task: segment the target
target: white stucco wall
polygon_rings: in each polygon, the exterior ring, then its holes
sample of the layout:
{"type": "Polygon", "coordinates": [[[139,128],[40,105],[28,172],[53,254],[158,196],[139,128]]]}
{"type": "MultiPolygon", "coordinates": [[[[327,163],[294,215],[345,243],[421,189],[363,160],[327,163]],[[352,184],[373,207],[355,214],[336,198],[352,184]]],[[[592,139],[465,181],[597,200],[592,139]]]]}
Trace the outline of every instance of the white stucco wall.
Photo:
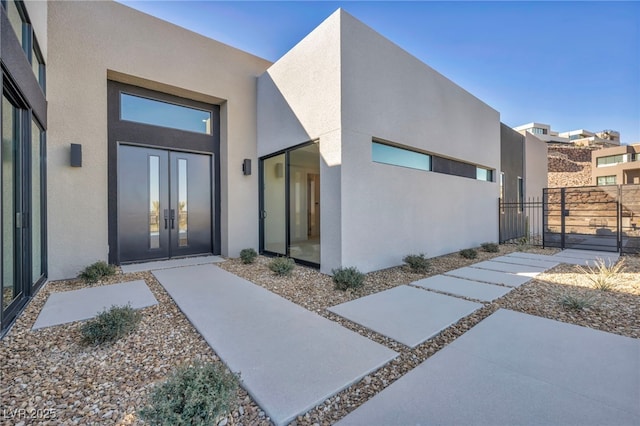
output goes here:
{"type": "Polygon", "coordinates": [[[371,162],[371,141],[376,137],[426,152],[498,170],[500,166],[500,132],[499,113],[345,12],[341,18],[342,120],[342,266],[355,265],[365,272],[400,264],[403,255],[422,252],[435,256],[478,245],[486,241],[498,241],[497,204],[499,185],[495,183],[371,162]]]}
{"type": "Polygon", "coordinates": [[[417,149],[498,170],[500,165],[499,113],[343,11],[338,10],[258,79],[258,154],[263,156],[311,139],[319,139],[321,156],[321,270],[325,273],[338,266],[356,266],[365,272],[399,264],[404,254],[422,252],[434,256],[497,240],[497,212],[498,184],[471,179],[380,164],[371,162],[371,142],[374,137],[413,147],[417,149]]]}
{"type": "Polygon", "coordinates": [[[525,137],[525,195],[527,199],[534,198],[542,199],[542,189],[548,187],[548,161],[547,144],[533,134],[526,132],[525,137]]]}
{"type": "Polygon", "coordinates": [[[237,256],[241,248],[258,246],[258,196],[257,173],[244,177],[241,170],[242,159],[249,158],[257,162],[256,139],[256,78],[271,64],[264,60],[114,2],[49,2],[48,35],[47,94],[49,102],[48,137],[48,188],[49,278],[56,279],[75,276],[82,267],[97,260],[106,260],[108,255],[107,193],[107,76],[192,99],[221,105],[221,219],[222,251],[224,255],[237,256]],[[81,143],[83,147],[83,168],[69,168],[69,143],[81,143]]]}

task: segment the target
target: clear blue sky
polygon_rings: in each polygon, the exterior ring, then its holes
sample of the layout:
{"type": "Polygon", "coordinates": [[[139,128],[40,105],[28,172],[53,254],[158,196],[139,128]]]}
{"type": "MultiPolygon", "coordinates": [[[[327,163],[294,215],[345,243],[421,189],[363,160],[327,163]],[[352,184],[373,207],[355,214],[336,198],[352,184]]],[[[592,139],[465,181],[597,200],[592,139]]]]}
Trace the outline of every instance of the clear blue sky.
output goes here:
{"type": "Polygon", "coordinates": [[[582,128],[594,131],[612,129],[620,131],[623,143],[640,142],[640,2],[446,2],[292,1],[288,2],[162,1],[123,1],[122,3],[274,62],[338,8],[342,8],[499,111],[503,122],[512,127],[534,121],[550,124],[554,130],[564,131],[582,128]]]}

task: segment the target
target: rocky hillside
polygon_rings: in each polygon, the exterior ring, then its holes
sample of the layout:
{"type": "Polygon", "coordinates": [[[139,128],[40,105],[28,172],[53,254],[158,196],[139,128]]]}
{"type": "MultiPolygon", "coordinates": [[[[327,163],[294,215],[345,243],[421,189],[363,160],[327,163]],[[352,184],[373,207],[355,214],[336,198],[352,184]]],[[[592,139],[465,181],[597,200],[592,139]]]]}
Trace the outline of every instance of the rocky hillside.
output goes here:
{"type": "Polygon", "coordinates": [[[591,152],[600,147],[586,147],[560,146],[548,145],[548,185],[550,188],[559,187],[592,186],[591,175],[591,152]]]}

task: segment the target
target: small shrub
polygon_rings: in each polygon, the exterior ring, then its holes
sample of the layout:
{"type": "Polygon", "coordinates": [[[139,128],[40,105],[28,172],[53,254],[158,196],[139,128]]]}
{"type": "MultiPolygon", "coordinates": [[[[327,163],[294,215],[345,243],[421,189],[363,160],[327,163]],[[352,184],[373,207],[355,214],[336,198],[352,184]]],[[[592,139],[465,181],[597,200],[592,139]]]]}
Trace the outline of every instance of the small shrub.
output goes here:
{"type": "Polygon", "coordinates": [[[595,261],[595,266],[576,266],[577,270],[585,275],[586,277],[592,284],[595,289],[603,291],[612,291],[619,283],[619,275],[624,269],[624,259],[623,259],[616,263],[604,261],[606,260],[599,258],[595,261]]]}
{"type": "Polygon", "coordinates": [[[116,271],[116,267],[107,263],[103,261],[98,261],[86,267],[78,276],[87,283],[92,284],[98,282],[102,278],[108,276],[114,275],[116,271]]]}
{"type": "Polygon", "coordinates": [[[559,302],[563,307],[574,310],[580,311],[593,305],[593,298],[589,297],[578,296],[570,294],[565,294],[560,298],[559,302]]]}
{"type": "Polygon", "coordinates": [[[134,331],[137,327],[143,315],[138,311],[134,309],[129,305],[119,307],[115,306],[98,314],[94,319],[89,320],[81,326],[80,330],[83,343],[89,345],[96,345],[117,340],[134,331]]]}
{"type": "Polygon", "coordinates": [[[470,248],[468,249],[464,249],[459,251],[460,256],[461,256],[466,259],[476,259],[478,254],[476,249],[470,248]]]}
{"type": "Polygon", "coordinates": [[[257,252],[252,248],[248,248],[240,251],[240,257],[243,263],[246,264],[252,264],[255,260],[257,256],[257,252]]]}
{"type": "Polygon", "coordinates": [[[410,267],[412,271],[419,273],[427,272],[430,268],[431,264],[430,260],[426,258],[425,254],[421,254],[415,255],[408,255],[403,258],[403,262],[404,262],[410,267]]]}
{"type": "Polygon", "coordinates": [[[525,252],[529,251],[532,247],[531,245],[528,237],[523,237],[517,240],[517,248],[516,246],[517,251],[521,252],[525,252]]]}
{"type": "Polygon", "coordinates": [[[335,289],[345,291],[348,289],[353,289],[358,288],[362,286],[364,282],[365,275],[358,270],[357,268],[353,267],[349,267],[347,268],[340,268],[332,270],[333,276],[333,281],[335,285],[335,289]]]}
{"type": "Polygon", "coordinates": [[[277,257],[271,261],[269,265],[269,269],[275,273],[276,275],[283,276],[289,275],[295,266],[295,262],[291,258],[283,257],[277,257]]]}
{"type": "Polygon", "coordinates": [[[499,245],[495,243],[488,243],[490,242],[481,244],[482,249],[486,252],[493,253],[498,253],[499,251],[499,245]]]}
{"type": "Polygon", "coordinates": [[[148,399],[148,405],[139,412],[142,419],[153,425],[216,425],[223,416],[235,408],[239,381],[237,376],[230,372],[222,364],[204,363],[199,362],[192,366],[181,366],[174,371],[165,382],[154,387],[148,399]]]}

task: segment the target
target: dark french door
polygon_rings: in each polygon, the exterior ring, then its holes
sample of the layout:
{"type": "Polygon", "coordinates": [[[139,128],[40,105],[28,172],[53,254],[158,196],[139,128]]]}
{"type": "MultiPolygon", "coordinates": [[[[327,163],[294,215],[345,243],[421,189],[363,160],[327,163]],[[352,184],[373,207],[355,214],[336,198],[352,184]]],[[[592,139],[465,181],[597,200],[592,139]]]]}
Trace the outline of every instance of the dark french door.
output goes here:
{"type": "Polygon", "coordinates": [[[120,145],[118,149],[118,235],[120,263],[169,258],[212,253],[212,155],[189,153],[126,145],[120,145]]]}

